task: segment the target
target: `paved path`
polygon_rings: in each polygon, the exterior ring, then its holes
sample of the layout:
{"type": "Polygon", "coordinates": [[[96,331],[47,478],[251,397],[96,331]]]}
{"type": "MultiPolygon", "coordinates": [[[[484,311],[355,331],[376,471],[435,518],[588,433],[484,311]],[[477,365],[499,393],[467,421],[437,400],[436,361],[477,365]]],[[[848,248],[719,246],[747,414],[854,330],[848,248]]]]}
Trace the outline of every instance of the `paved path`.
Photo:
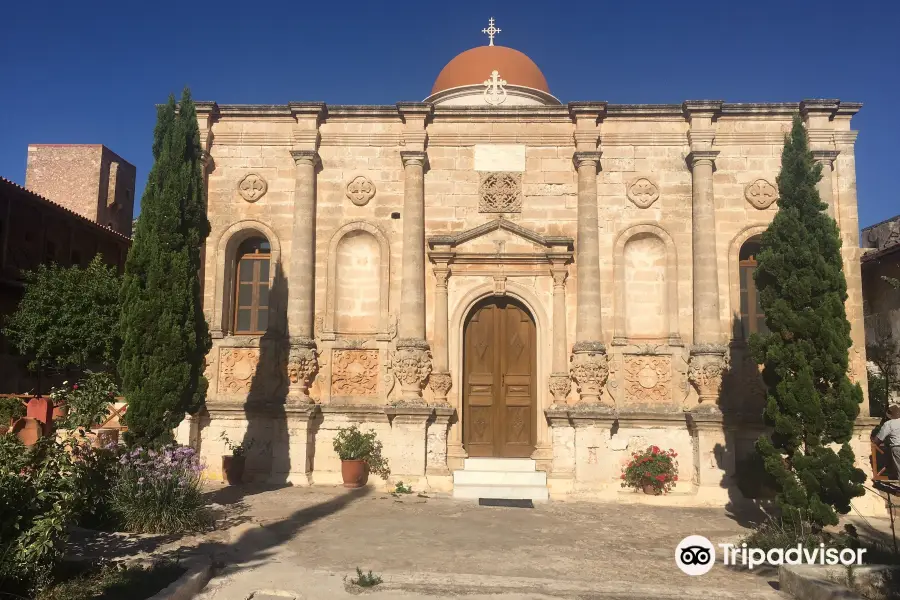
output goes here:
{"type": "Polygon", "coordinates": [[[718,564],[706,575],[691,578],[675,567],[673,549],[687,535],[700,533],[715,543],[738,540],[747,530],[720,509],[659,508],[640,505],[577,503],[551,503],[531,509],[481,507],[445,498],[396,497],[373,491],[348,491],[341,488],[288,488],[264,491],[248,488],[242,498],[236,488],[223,488],[212,493],[213,499],[226,507],[228,530],[216,540],[202,543],[202,550],[212,552],[224,566],[199,598],[221,600],[280,598],[315,599],[351,597],[344,581],[355,573],[356,566],[382,576],[385,583],[365,593],[373,598],[450,598],[464,594],[467,599],[495,598],[500,599],[587,598],[633,600],[639,598],[707,598],[748,600],[786,598],[777,589],[775,572],[736,572],[718,564]]]}

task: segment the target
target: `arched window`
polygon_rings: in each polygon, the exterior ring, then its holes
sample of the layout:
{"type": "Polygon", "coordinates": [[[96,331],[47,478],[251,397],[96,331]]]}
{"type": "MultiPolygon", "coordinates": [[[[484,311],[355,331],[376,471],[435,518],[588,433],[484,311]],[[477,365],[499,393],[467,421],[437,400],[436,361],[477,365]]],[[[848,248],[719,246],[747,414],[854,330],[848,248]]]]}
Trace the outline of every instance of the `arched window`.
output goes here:
{"type": "Polygon", "coordinates": [[[760,304],[759,295],[753,275],[757,266],[756,258],[761,248],[758,236],[744,243],[740,250],[739,259],[740,294],[740,307],[743,338],[748,340],[752,333],[764,333],[768,332],[763,311],[760,304]]]}
{"type": "Polygon", "coordinates": [[[237,275],[235,285],[234,334],[264,334],[268,326],[269,292],[270,246],[266,238],[254,237],[243,242],[238,248],[236,257],[237,275]]]}

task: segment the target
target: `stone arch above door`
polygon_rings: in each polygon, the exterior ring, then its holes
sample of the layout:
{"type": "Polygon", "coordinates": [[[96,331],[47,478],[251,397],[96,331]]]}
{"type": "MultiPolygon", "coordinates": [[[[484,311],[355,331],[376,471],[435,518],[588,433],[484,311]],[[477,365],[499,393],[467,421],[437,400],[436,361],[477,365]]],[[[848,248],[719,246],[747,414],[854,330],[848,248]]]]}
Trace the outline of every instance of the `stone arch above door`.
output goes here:
{"type": "Polygon", "coordinates": [[[325,311],[321,336],[323,340],[335,340],[339,334],[336,325],[336,308],[337,292],[336,285],[338,265],[338,249],[341,242],[347,235],[356,232],[365,232],[373,237],[377,243],[379,249],[378,284],[379,305],[378,326],[374,336],[379,340],[390,340],[392,336],[390,330],[389,296],[390,284],[390,244],[383,232],[374,224],[364,221],[354,221],[345,224],[334,233],[329,244],[327,263],[327,269],[325,311]]]}
{"type": "Polygon", "coordinates": [[[677,251],[674,242],[666,230],[654,223],[644,223],[631,226],[620,233],[614,245],[614,278],[616,282],[614,298],[614,335],[613,344],[621,345],[629,342],[626,324],[626,265],[625,254],[626,244],[637,236],[652,236],[661,241],[665,249],[665,315],[668,344],[682,346],[679,319],[677,251]]]}

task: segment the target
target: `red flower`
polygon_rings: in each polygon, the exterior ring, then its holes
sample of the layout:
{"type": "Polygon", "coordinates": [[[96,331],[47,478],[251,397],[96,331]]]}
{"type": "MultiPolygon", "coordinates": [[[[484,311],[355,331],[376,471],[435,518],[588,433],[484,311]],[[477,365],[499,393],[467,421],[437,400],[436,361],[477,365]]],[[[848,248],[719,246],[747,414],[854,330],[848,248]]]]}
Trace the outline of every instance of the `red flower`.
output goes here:
{"type": "Polygon", "coordinates": [[[666,476],[662,474],[656,476],[656,479],[661,482],[664,482],[666,478],[666,476]]]}
{"type": "Polygon", "coordinates": [[[673,477],[673,481],[677,481],[678,480],[678,476],[676,475],[674,476],[673,477]]]}
{"type": "Polygon", "coordinates": [[[659,448],[656,446],[652,446],[651,448],[651,452],[654,456],[655,455],[659,452],[659,448]]]}
{"type": "Polygon", "coordinates": [[[625,479],[626,478],[626,474],[624,473],[621,474],[621,479],[625,479]]]}
{"type": "Polygon", "coordinates": [[[76,384],[74,384],[73,387],[74,390],[77,390],[78,389],[78,385],[76,384]]]}

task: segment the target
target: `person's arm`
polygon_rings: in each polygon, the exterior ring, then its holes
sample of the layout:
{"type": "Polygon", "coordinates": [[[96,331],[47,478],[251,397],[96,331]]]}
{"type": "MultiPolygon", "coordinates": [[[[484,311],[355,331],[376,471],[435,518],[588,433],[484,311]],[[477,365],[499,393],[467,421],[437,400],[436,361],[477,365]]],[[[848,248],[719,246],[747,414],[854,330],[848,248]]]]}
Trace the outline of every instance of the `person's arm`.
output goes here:
{"type": "Polygon", "coordinates": [[[893,420],[889,420],[884,423],[878,432],[878,433],[873,436],[882,444],[891,432],[893,420]]]}

